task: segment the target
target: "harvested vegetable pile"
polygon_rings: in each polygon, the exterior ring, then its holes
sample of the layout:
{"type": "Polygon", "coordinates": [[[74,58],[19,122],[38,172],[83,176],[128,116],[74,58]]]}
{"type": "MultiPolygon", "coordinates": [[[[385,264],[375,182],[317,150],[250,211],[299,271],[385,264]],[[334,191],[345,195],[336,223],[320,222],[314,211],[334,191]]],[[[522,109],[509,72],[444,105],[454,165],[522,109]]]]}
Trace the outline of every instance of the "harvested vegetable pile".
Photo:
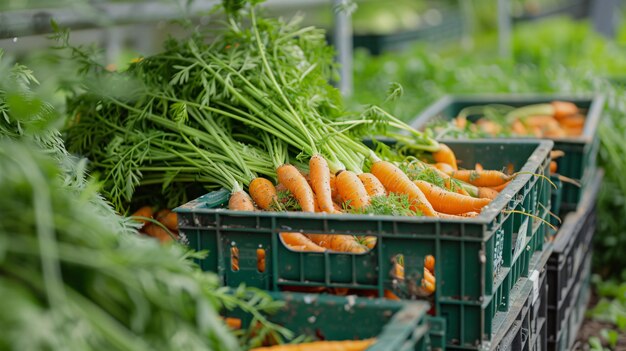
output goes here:
{"type": "Polygon", "coordinates": [[[559,138],[576,137],[582,135],[585,120],[585,116],[581,114],[578,107],[571,102],[559,101],[554,101],[548,104],[535,104],[516,108],[511,106],[501,105],[472,106],[464,108],[452,122],[434,122],[429,125],[435,132],[438,138],[446,137],[460,134],[482,136],[531,136],[539,138],[559,138]]]}

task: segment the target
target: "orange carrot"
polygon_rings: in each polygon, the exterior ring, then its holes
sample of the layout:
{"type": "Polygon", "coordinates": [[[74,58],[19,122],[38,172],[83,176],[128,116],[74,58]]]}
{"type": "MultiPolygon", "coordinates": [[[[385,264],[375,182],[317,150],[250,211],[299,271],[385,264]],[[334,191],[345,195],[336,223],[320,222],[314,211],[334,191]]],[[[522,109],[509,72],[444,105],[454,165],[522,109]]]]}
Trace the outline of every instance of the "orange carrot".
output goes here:
{"type": "Polygon", "coordinates": [[[557,163],[555,161],[551,161],[550,164],[550,174],[555,174],[557,171],[557,163]]]}
{"type": "Polygon", "coordinates": [[[434,274],[435,259],[434,256],[431,255],[427,255],[424,260],[424,267],[434,274]]]}
{"type": "Polygon", "coordinates": [[[159,211],[156,216],[156,219],[166,227],[171,230],[176,231],[178,230],[178,226],[177,215],[176,213],[169,210],[169,209],[166,209],[159,211]]]}
{"type": "Polygon", "coordinates": [[[320,246],[331,250],[340,252],[361,253],[368,251],[367,247],[364,246],[358,243],[353,235],[325,234],[307,234],[306,236],[312,241],[316,244],[320,246]]]}
{"type": "MultiPolygon", "coordinates": [[[[143,206],[131,215],[131,217],[141,217],[152,218],[154,213],[152,207],[150,206],[143,206]]],[[[138,218],[134,219],[140,222],[144,224],[144,225],[148,223],[148,221],[144,219],[138,218]]]]}
{"type": "Polygon", "coordinates": [[[499,192],[491,188],[485,187],[478,187],[478,192],[477,194],[479,198],[484,198],[492,200],[496,198],[498,196],[499,192]]]}
{"type": "Polygon", "coordinates": [[[229,209],[237,211],[255,211],[254,204],[251,197],[243,190],[239,190],[231,194],[229,201],[229,209]]]}
{"type": "Polygon", "coordinates": [[[577,114],[579,111],[578,107],[574,104],[570,102],[556,101],[552,101],[551,104],[554,109],[554,116],[557,120],[571,115],[577,114]]]}
{"type": "Polygon", "coordinates": [[[434,165],[435,168],[448,175],[452,173],[455,169],[450,165],[446,163],[443,163],[439,162],[434,165]]]}
{"type": "Polygon", "coordinates": [[[456,179],[458,179],[476,186],[483,187],[493,187],[501,185],[509,181],[512,177],[505,174],[499,171],[491,170],[482,171],[468,170],[459,170],[452,173],[451,176],[456,179]]]}
{"type": "MultiPolygon", "coordinates": [[[[438,176],[444,180],[444,185],[445,189],[464,195],[469,196],[471,195],[463,187],[456,184],[453,185],[451,178],[448,174],[441,170],[435,167],[440,164],[441,163],[439,163],[434,166],[432,165],[427,165],[438,174],[438,176]]],[[[445,166],[449,167],[450,173],[454,171],[449,165],[445,166]]],[[[440,165],[444,165],[446,164],[442,164],[440,165]]]]}
{"type": "Polygon", "coordinates": [[[369,173],[363,173],[358,175],[358,179],[359,178],[363,184],[366,190],[369,197],[382,196],[386,195],[386,191],[384,187],[380,181],[373,174],[369,173]]]}
{"type": "Polygon", "coordinates": [[[230,250],[231,254],[231,270],[235,271],[239,271],[240,268],[239,263],[239,251],[238,247],[234,246],[231,246],[230,250]]]}
{"type": "Polygon", "coordinates": [[[423,271],[424,273],[424,279],[434,284],[436,283],[436,280],[433,274],[425,267],[423,271]]]}
{"type": "Polygon", "coordinates": [[[563,127],[574,128],[583,128],[585,123],[585,118],[583,115],[577,114],[578,115],[573,115],[565,117],[564,117],[558,121],[563,127]]]}
{"type": "Polygon", "coordinates": [[[278,201],[277,192],[275,187],[272,182],[264,178],[258,177],[251,181],[249,185],[249,189],[250,195],[254,201],[261,209],[266,210],[270,210],[272,205],[278,201]]]}
{"type": "Polygon", "coordinates": [[[311,188],[302,174],[292,165],[285,164],[277,168],[277,174],[279,183],[283,184],[293,195],[302,209],[303,212],[315,212],[315,196],[311,188]]]}
{"type": "Polygon", "coordinates": [[[168,242],[173,240],[173,238],[161,227],[152,223],[149,224],[143,228],[143,232],[150,236],[158,239],[159,241],[164,242],[168,242]]]}
{"type": "Polygon", "coordinates": [[[413,181],[421,190],[437,212],[456,215],[472,211],[480,211],[485,206],[491,202],[491,199],[475,198],[448,191],[437,186],[421,180],[413,181]]]}
{"type": "Polygon", "coordinates": [[[440,146],[439,150],[433,153],[432,155],[434,159],[437,163],[445,163],[451,166],[454,170],[458,170],[456,158],[453,151],[446,145],[440,142],[439,146],[440,146]]]}
{"type": "Polygon", "coordinates": [[[321,212],[332,213],[334,212],[332,197],[332,191],[330,183],[330,173],[327,161],[320,155],[313,155],[309,161],[311,185],[313,191],[314,191],[318,206],[321,212]]]}
{"type": "Polygon", "coordinates": [[[348,204],[349,207],[357,209],[361,208],[369,204],[369,197],[364,185],[356,174],[350,171],[341,171],[336,178],[336,186],[343,202],[348,204]]]}
{"type": "Polygon", "coordinates": [[[375,236],[363,236],[359,237],[359,242],[363,245],[370,249],[371,249],[375,246],[377,241],[377,237],[375,236]]]}
{"type": "Polygon", "coordinates": [[[331,189],[331,195],[334,202],[339,203],[341,202],[341,198],[337,190],[336,185],[336,178],[335,174],[331,173],[329,175],[330,178],[329,181],[331,189]]]}
{"type": "Polygon", "coordinates": [[[300,233],[286,232],[280,233],[280,237],[285,244],[291,247],[298,247],[303,249],[298,251],[303,251],[320,252],[327,251],[323,248],[313,242],[306,236],[300,233]]]}
{"type": "Polygon", "coordinates": [[[528,134],[528,130],[526,128],[519,120],[516,120],[512,123],[511,128],[513,134],[520,135],[526,135],[528,134]]]}
{"type": "Polygon", "coordinates": [[[476,163],[475,168],[476,171],[483,171],[483,167],[480,163],[476,163]]]}
{"type": "Polygon", "coordinates": [[[506,182],[498,186],[488,187],[494,190],[499,192],[501,191],[509,185],[509,181],[506,182]]]}
{"type": "Polygon", "coordinates": [[[397,295],[392,292],[392,291],[385,289],[384,292],[384,297],[387,299],[399,301],[400,299],[397,295]]]}
{"type": "Polygon", "coordinates": [[[333,207],[335,211],[334,213],[341,213],[343,210],[341,206],[337,203],[333,201],[333,207]]]}
{"type": "Polygon", "coordinates": [[[238,318],[226,317],[224,320],[227,326],[231,328],[236,330],[241,329],[242,323],[241,319],[238,318]]]}
{"type": "Polygon", "coordinates": [[[436,217],[437,214],[422,192],[398,167],[387,161],[376,161],[371,168],[371,173],[379,179],[386,189],[387,191],[399,194],[407,194],[412,204],[411,209],[415,211],[419,210],[423,215],[428,216],[436,217]]]}
{"type": "Polygon", "coordinates": [[[435,292],[436,288],[435,289],[435,284],[425,279],[422,279],[422,287],[426,293],[431,294],[435,292]]]}
{"type": "Polygon", "coordinates": [[[261,347],[252,349],[249,351],[362,351],[366,349],[374,343],[376,339],[368,339],[364,340],[356,340],[334,341],[319,341],[297,344],[286,344],[267,347],[261,347]]]}
{"type": "Polygon", "coordinates": [[[265,272],[266,263],[265,256],[265,250],[261,248],[257,248],[256,252],[257,256],[257,268],[259,272],[265,272]]]}

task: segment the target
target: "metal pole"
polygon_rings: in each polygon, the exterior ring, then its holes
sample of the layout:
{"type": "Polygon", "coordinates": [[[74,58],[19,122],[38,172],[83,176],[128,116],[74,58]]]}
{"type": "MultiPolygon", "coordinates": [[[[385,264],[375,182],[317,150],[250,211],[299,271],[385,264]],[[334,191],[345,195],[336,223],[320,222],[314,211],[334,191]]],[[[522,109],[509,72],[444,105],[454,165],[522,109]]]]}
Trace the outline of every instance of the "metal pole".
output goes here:
{"type": "Polygon", "coordinates": [[[511,57],[511,35],[512,21],[510,13],[510,0],[498,0],[498,36],[499,50],[500,56],[505,57],[511,57]]]}
{"type": "Polygon", "coordinates": [[[352,68],[353,52],[351,14],[348,8],[349,4],[349,0],[333,0],[334,18],[334,27],[333,40],[337,54],[337,59],[340,65],[340,80],[338,83],[338,88],[345,97],[351,96],[353,89],[353,72],[352,68]]]}

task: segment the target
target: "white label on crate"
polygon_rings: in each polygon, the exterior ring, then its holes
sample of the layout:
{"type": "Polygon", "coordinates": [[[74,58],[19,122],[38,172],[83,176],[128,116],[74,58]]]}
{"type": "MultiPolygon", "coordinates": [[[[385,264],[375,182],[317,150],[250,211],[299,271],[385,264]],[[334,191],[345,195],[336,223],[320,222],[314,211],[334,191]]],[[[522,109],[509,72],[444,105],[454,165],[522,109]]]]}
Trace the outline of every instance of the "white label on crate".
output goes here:
{"type": "Polygon", "coordinates": [[[529,276],[529,280],[533,282],[533,300],[532,304],[534,305],[539,296],[539,271],[537,270],[533,270],[531,274],[529,276]]]}
{"type": "Polygon", "coordinates": [[[526,241],[527,228],[528,226],[529,220],[527,217],[521,225],[520,225],[517,236],[514,254],[515,259],[520,255],[521,251],[525,249],[524,245],[526,241]]]}

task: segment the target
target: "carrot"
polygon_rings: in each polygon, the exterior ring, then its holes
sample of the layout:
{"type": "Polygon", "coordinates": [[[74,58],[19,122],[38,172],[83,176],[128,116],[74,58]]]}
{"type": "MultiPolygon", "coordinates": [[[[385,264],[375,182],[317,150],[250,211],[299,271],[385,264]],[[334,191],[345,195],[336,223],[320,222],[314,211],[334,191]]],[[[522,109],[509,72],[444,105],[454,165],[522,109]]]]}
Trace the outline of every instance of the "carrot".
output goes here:
{"type": "Polygon", "coordinates": [[[369,173],[363,173],[358,175],[358,179],[359,178],[363,184],[366,190],[369,197],[382,196],[386,195],[386,191],[385,188],[379,180],[373,174],[369,173]]]}
{"type": "Polygon", "coordinates": [[[171,230],[175,230],[174,231],[178,230],[178,226],[177,215],[176,213],[166,209],[159,211],[156,216],[156,219],[166,227],[171,230]]]}
{"type": "Polygon", "coordinates": [[[363,340],[356,340],[334,341],[319,341],[297,344],[286,344],[267,347],[261,347],[252,349],[249,351],[361,351],[366,349],[375,342],[375,339],[367,339],[363,340]]]}
{"type": "Polygon", "coordinates": [[[427,294],[431,294],[435,292],[436,288],[435,289],[435,284],[425,279],[422,279],[422,287],[423,289],[427,294]]]}
{"type": "Polygon", "coordinates": [[[360,243],[370,249],[371,249],[375,246],[377,241],[377,237],[375,236],[362,236],[358,238],[360,243]]]}
{"type": "Polygon", "coordinates": [[[232,194],[229,200],[229,209],[237,211],[255,211],[254,204],[251,197],[243,190],[240,190],[233,193],[232,194]]]}
{"type": "MultiPolygon", "coordinates": [[[[152,218],[154,213],[153,210],[151,206],[143,206],[131,215],[131,217],[141,217],[152,218]]],[[[138,218],[134,219],[140,222],[144,225],[148,223],[148,221],[144,219],[138,218]]]]}
{"type": "Polygon", "coordinates": [[[479,198],[484,198],[492,200],[496,198],[498,196],[499,192],[491,188],[485,187],[478,187],[478,192],[477,194],[479,198]]]}
{"type": "Polygon", "coordinates": [[[386,161],[378,161],[373,163],[371,169],[371,173],[379,179],[386,189],[387,191],[399,194],[407,194],[412,204],[410,208],[414,211],[420,210],[419,211],[426,216],[436,217],[437,214],[420,189],[396,166],[386,161]]]}
{"type": "Polygon", "coordinates": [[[351,171],[341,171],[336,178],[336,183],[337,189],[344,203],[348,203],[348,206],[357,209],[367,206],[369,203],[369,197],[364,185],[356,174],[351,171]]]}
{"type": "Polygon", "coordinates": [[[424,279],[429,282],[430,282],[434,285],[436,282],[435,276],[434,276],[425,266],[423,271],[424,273],[424,279]]]}
{"type": "Polygon", "coordinates": [[[564,117],[558,121],[563,127],[574,128],[583,128],[585,123],[585,118],[583,115],[577,114],[578,115],[573,115],[565,117],[564,117]]]}
{"type": "Polygon", "coordinates": [[[491,135],[497,135],[501,130],[501,126],[492,121],[485,119],[480,119],[477,123],[477,124],[483,132],[487,133],[491,135]]]}
{"type": "Polygon", "coordinates": [[[226,317],[224,320],[227,326],[231,328],[236,330],[241,329],[242,323],[241,319],[238,318],[226,317]]]}
{"type": "Polygon", "coordinates": [[[513,123],[512,122],[511,129],[514,134],[521,135],[526,135],[529,133],[528,132],[526,128],[519,120],[515,120],[513,123]]]}
{"type": "Polygon", "coordinates": [[[476,171],[483,171],[483,167],[480,163],[476,163],[475,168],[476,171]]]}
{"type": "Polygon", "coordinates": [[[454,170],[458,170],[456,158],[453,151],[446,145],[440,142],[440,147],[438,151],[434,152],[432,155],[434,159],[437,163],[445,163],[451,166],[454,170]]]}
{"type": "Polygon", "coordinates": [[[559,122],[553,117],[548,115],[533,115],[535,116],[530,116],[522,119],[521,122],[525,125],[531,127],[537,127],[544,128],[548,127],[557,126],[559,122]]]}
{"type": "Polygon", "coordinates": [[[331,189],[331,194],[333,201],[333,202],[340,203],[341,203],[341,198],[337,190],[336,185],[336,178],[335,174],[331,173],[329,174],[330,178],[329,181],[331,189]]]}
{"type": "Polygon", "coordinates": [[[236,246],[232,246],[230,250],[231,252],[231,270],[235,271],[239,271],[239,250],[236,246]]]}
{"type": "Polygon", "coordinates": [[[368,248],[358,243],[353,235],[325,234],[307,234],[306,236],[313,242],[318,245],[325,248],[335,251],[341,252],[358,253],[363,253],[368,251],[368,248]]]}
{"type": "Polygon", "coordinates": [[[434,256],[430,255],[427,255],[424,260],[424,267],[430,271],[432,273],[434,273],[435,260],[434,256]]]}
{"type": "Polygon", "coordinates": [[[384,292],[384,297],[387,299],[399,301],[401,299],[398,296],[389,290],[385,289],[384,292]]]}
{"type": "Polygon", "coordinates": [[[494,190],[499,192],[501,191],[509,185],[509,181],[506,181],[508,182],[502,184],[498,186],[497,186],[488,187],[494,190]]]}
{"type": "Polygon", "coordinates": [[[562,138],[567,136],[566,132],[561,128],[557,126],[556,128],[551,128],[544,131],[542,136],[548,138],[562,138]]]}
{"type": "Polygon", "coordinates": [[[265,272],[266,265],[265,254],[265,250],[261,248],[257,248],[256,252],[257,256],[257,268],[259,272],[265,272]]]}
{"type": "Polygon", "coordinates": [[[463,114],[455,119],[456,126],[461,129],[463,129],[466,127],[467,123],[467,119],[463,114]]]}
{"type": "Polygon", "coordinates": [[[435,168],[448,175],[452,173],[455,169],[450,165],[446,163],[437,162],[434,166],[435,168]]]}
{"type": "Polygon", "coordinates": [[[512,163],[508,163],[508,164],[506,168],[506,174],[509,175],[513,175],[515,170],[514,165],[512,163]]]}
{"type": "Polygon", "coordinates": [[[337,203],[333,201],[333,206],[336,214],[337,213],[341,213],[343,210],[341,206],[337,203]]]}
{"type": "Polygon", "coordinates": [[[568,136],[579,136],[583,134],[583,128],[581,127],[573,127],[575,128],[564,127],[565,134],[568,136]]]}
{"type": "Polygon", "coordinates": [[[152,237],[156,238],[161,242],[168,242],[173,240],[173,238],[161,227],[152,223],[149,224],[143,228],[143,232],[148,235],[152,237]]]}
{"type": "Polygon", "coordinates": [[[557,163],[555,161],[551,161],[550,164],[550,174],[555,174],[557,171],[557,163]]]}
{"type": "Polygon", "coordinates": [[[249,185],[249,189],[250,195],[254,201],[261,209],[266,210],[270,210],[273,204],[274,204],[278,201],[277,192],[275,187],[272,182],[267,179],[260,177],[258,177],[251,181],[249,185]]]}
{"type": "MultiPolygon", "coordinates": [[[[429,167],[435,171],[438,175],[440,177],[444,180],[444,185],[445,189],[464,195],[471,196],[468,192],[463,186],[459,186],[456,184],[453,185],[451,178],[448,174],[441,170],[437,168],[435,167],[437,166],[428,165],[429,167]]],[[[449,167],[450,171],[451,172],[455,171],[448,165],[445,165],[449,167]]]]}
{"type": "Polygon", "coordinates": [[[293,195],[302,209],[303,212],[315,212],[315,196],[311,188],[302,174],[292,165],[285,164],[277,168],[277,174],[279,183],[283,184],[293,195]]]}
{"type": "Polygon", "coordinates": [[[421,180],[416,180],[415,183],[425,195],[428,200],[436,211],[448,214],[459,214],[474,211],[479,211],[492,201],[490,199],[478,198],[462,195],[448,191],[437,186],[421,180]]]}
{"type": "Polygon", "coordinates": [[[571,115],[577,114],[579,111],[578,107],[574,104],[570,102],[556,101],[552,101],[551,104],[554,109],[554,116],[557,120],[571,115]]]}
{"type": "Polygon", "coordinates": [[[332,191],[330,183],[330,173],[327,161],[320,155],[313,155],[309,161],[311,185],[313,191],[314,191],[318,206],[321,212],[332,213],[334,212],[332,197],[332,191]]]}
{"type": "Polygon", "coordinates": [[[291,247],[297,247],[302,249],[297,251],[301,251],[322,252],[327,251],[323,248],[313,242],[306,236],[300,233],[286,232],[280,232],[280,238],[282,239],[283,243],[291,247]]]}
{"type": "Polygon", "coordinates": [[[501,185],[509,181],[512,177],[505,174],[499,171],[491,170],[482,171],[468,170],[460,170],[452,173],[451,176],[456,179],[458,179],[476,186],[483,187],[493,187],[501,185]]]}
{"type": "Polygon", "coordinates": [[[555,160],[559,158],[564,156],[566,154],[561,150],[552,150],[550,153],[550,158],[553,160],[555,160]]]}

